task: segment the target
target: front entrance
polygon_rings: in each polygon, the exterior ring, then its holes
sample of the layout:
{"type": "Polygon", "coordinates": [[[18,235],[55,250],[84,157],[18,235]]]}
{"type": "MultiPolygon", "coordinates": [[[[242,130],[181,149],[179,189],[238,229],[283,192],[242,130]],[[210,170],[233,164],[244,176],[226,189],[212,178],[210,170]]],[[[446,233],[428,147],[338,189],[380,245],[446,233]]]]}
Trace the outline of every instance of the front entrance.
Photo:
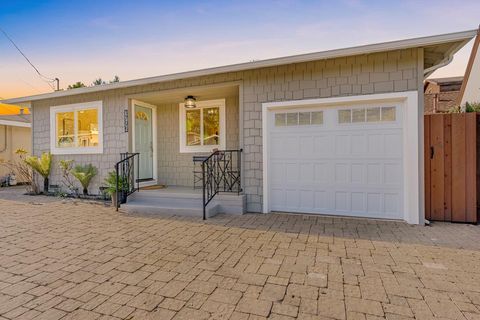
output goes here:
{"type": "Polygon", "coordinates": [[[134,135],[133,139],[133,151],[139,153],[139,171],[137,179],[141,182],[152,182],[156,180],[155,170],[156,156],[155,126],[156,122],[156,107],[139,101],[133,101],[133,126],[132,130],[134,135]]]}

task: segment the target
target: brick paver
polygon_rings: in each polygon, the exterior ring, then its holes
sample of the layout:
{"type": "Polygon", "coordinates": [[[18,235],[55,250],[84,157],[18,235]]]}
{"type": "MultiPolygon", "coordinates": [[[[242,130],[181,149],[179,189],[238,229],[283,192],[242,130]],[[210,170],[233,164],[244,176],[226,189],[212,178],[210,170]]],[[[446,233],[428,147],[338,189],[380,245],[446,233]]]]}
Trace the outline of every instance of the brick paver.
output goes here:
{"type": "Polygon", "coordinates": [[[129,216],[98,204],[68,201],[42,201],[43,197],[33,197],[23,201],[0,200],[0,319],[325,319],[480,319],[480,227],[468,225],[436,223],[429,227],[412,226],[398,222],[282,214],[231,216],[220,215],[204,222],[196,218],[129,216]]]}

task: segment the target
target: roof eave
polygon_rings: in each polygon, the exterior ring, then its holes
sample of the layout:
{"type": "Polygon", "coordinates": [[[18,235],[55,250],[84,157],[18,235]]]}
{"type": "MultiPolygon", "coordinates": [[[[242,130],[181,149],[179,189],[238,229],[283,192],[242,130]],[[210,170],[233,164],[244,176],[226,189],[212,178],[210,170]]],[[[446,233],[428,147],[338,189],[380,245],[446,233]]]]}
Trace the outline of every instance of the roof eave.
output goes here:
{"type": "Polygon", "coordinates": [[[111,90],[129,87],[196,77],[231,72],[236,72],[268,67],[321,60],[357,55],[367,54],[411,48],[420,47],[424,47],[438,44],[458,41],[467,42],[473,38],[476,34],[477,30],[471,30],[446,34],[380,43],[326,51],[269,59],[210,68],[139,79],[98,86],[81,88],[9,99],[2,101],[5,103],[22,103],[45,99],[111,90]]]}

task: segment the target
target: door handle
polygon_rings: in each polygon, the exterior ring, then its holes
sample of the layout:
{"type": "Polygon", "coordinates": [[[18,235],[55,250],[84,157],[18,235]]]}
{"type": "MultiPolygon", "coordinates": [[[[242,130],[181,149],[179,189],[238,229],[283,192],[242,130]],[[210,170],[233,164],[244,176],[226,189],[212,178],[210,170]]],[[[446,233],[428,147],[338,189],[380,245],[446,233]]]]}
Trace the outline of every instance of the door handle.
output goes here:
{"type": "Polygon", "coordinates": [[[430,159],[433,159],[434,155],[434,147],[432,146],[430,146],[430,159]]]}

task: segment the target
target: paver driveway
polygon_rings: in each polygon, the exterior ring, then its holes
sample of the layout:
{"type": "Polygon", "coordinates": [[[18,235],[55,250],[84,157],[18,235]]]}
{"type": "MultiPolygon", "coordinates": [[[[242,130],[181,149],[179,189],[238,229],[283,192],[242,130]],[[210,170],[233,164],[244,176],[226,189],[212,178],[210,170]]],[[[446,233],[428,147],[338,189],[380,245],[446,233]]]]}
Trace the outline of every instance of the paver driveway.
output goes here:
{"type": "Polygon", "coordinates": [[[268,317],[275,319],[410,319],[480,319],[480,227],[454,224],[435,224],[431,227],[414,227],[402,223],[275,214],[268,215],[218,216],[205,222],[191,218],[127,216],[97,204],[50,202],[45,204],[0,200],[0,319],[19,319],[262,319],[268,317]]]}

